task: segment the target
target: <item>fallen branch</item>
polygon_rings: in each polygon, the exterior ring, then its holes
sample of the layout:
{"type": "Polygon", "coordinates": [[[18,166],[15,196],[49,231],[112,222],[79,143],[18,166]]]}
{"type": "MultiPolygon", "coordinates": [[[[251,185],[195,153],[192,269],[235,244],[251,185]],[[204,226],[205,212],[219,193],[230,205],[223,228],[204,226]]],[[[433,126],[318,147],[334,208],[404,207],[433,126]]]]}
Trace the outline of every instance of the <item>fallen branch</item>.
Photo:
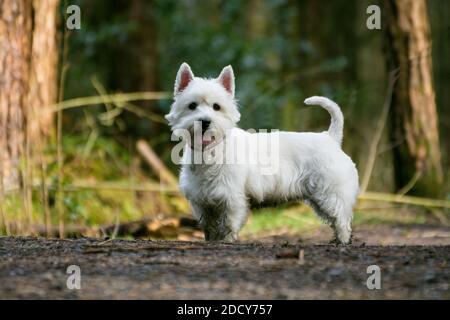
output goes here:
{"type": "MultiPolygon", "coordinates": [[[[159,184],[150,183],[139,185],[133,185],[118,183],[101,182],[101,183],[90,184],[78,183],[63,186],[62,192],[75,192],[79,190],[108,190],[120,192],[125,191],[148,192],[158,192],[176,195],[181,195],[179,189],[176,187],[163,186],[159,184]]],[[[385,193],[373,192],[368,191],[359,195],[359,200],[365,200],[382,202],[403,204],[428,207],[446,208],[450,208],[450,200],[426,198],[385,193]]],[[[11,188],[4,191],[4,195],[7,196],[20,190],[17,188],[11,188]]],[[[53,185],[48,185],[48,190],[55,190],[57,186],[53,185]]],[[[42,186],[39,184],[32,185],[33,189],[37,189],[42,186]]]]}
{"type": "MultiPolygon", "coordinates": [[[[85,237],[117,236],[121,237],[130,235],[137,238],[146,237],[161,239],[168,238],[175,238],[180,235],[184,234],[191,235],[197,235],[200,229],[196,220],[186,216],[181,217],[176,217],[160,219],[150,218],[134,221],[118,224],[110,224],[102,226],[98,226],[66,225],[64,231],[64,236],[68,238],[85,237]]],[[[59,232],[58,226],[52,226],[48,228],[43,224],[33,225],[33,229],[40,236],[54,237],[58,236],[59,232]]]]}
{"type": "Polygon", "coordinates": [[[139,140],[137,143],[137,148],[139,152],[160,178],[162,182],[166,184],[171,187],[178,187],[178,179],[169,171],[165,165],[156,154],[153,150],[148,143],[143,140],[139,140]]]}
{"type": "Polygon", "coordinates": [[[119,103],[123,103],[131,101],[148,100],[160,100],[167,99],[171,96],[166,92],[135,92],[133,93],[122,93],[103,95],[96,96],[82,97],[66,100],[59,103],[53,105],[49,107],[50,112],[56,112],[62,110],[83,106],[101,104],[110,103],[114,104],[119,103]]]}
{"type": "Polygon", "coordinates": [[[378,151],[378,145],[381,140],[383,131],[387,121],[388,116],[392,98],[392,94],[395,83],[398,78],[399,70],[397,69],[390,72],[389,78],[389,82],[385,99],[382,111],[379,119],[377,125],[375,133],[371,144],[369,150],[369,155],[366,163],[367,163],[362,179],[361,186],[361,191],[364,192],[367,190],[375,163],[376,158],[378,151]]]}
{"type": "Polygon", "coordinates": [[[383,193],[371,192],[365,192],[359,196],[359,200],[365,200],[376,201],[397,203],[420,206],[431,207],[450,208],[450,200],[442,200],[409,196],[394,194],[383,193]]]}
{"type": "Polygon", "coordinates": [[[121,183],[107,182],[101,182],[99,183],[76,183],[69,185],[65,185],[63,189],[64,192],[75,192],[79,190],[100,190],[123,191],[151,192],[158,192],[170,194],[179,194],[178,186],[171,187],[165,186],[158,184],[154,183],[150,183],[135,185],[125,184],[121,183]]]}

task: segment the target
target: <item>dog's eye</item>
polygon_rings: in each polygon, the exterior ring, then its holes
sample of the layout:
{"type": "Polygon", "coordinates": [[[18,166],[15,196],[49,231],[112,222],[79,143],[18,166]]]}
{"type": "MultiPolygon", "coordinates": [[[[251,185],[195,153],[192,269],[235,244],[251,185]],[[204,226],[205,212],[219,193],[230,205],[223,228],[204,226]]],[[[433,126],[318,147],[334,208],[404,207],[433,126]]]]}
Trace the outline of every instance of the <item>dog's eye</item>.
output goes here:
{"type": "Polygon", "coordinates": [[[189,104],[188,107],[190,110],[194,110],[197,106],[197,103],[193,102],[189,104]]]}
{"type": "Polygon", "coordinates": [[[221,108],[221,106],[219,104],[215,103],[213,104],[213,108],[215,111],[219,111],[221,108]]]}

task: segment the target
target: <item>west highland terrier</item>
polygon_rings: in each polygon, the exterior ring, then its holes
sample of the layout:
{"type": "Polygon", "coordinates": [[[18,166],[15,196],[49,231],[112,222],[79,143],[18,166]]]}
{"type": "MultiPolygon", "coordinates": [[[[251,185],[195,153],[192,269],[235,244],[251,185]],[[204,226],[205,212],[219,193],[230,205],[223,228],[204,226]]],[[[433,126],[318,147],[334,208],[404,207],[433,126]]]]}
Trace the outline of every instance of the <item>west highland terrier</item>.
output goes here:
{"type": "Polygon", "coordinates": [[[331,124],[328,130],[320,133],[304,132],[288,132],[252,133],[236,127],[240,117],[235,97],[235,81],[232,66],[226,66],[215,80],[195,77],[188,64],[183,63],[177,74],[174,89],[174,100],[170,112],[166,117],[173,131],[183,131],[185,139],[180,177],[180,189],[189,201],[194,215],[204,231],[206,240],[216,240],[233,241],[237,240],[239,231],[245,223],[251,207],[271,206],[293,201],[303,201],[312,207],[319,217],[333,227],[337,243],[348,244],[351,238],[352,209],[356,201],[358,193],[358,175],[354,162],[341,149],[343,134],[343,115],[338,105],[325,97],[310,97],[303,102],[308,105],[319,105],[331,114],[331,124]],[[237,154],[250,153],[250,158],[256,154],[256,161],[229,161],[234,159],[237,154]],[[260,159],[268,157],[275,161],[275,170],[267,170],[267,165],[261,163],[260,159]],[[269,148],[265,142],[269,140],[275,141],[269,148]],[[213,161],[206,161],[206,154],[213,157],[213,161]],[[200,161],[195,160],[200,153],[200,161]]]}

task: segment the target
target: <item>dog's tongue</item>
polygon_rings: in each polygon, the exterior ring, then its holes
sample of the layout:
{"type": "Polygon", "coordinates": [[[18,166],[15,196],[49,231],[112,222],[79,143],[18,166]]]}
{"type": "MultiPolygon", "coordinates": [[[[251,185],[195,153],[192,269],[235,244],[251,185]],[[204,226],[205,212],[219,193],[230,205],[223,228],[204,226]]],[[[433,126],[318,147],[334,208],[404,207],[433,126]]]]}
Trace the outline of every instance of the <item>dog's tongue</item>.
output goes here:
{"type": "Polygon", "coordinates": [[[202,145],[205,146],[209,145],[212,141],[211,139],[207,139],[203,138],[202,141],[202,145]]]}
{"type": "Polygon", "coordinates": [[[214,137],[202,137],[202,145],[205,146],[206,146],[210,144],[214,141],[214,137]]]}

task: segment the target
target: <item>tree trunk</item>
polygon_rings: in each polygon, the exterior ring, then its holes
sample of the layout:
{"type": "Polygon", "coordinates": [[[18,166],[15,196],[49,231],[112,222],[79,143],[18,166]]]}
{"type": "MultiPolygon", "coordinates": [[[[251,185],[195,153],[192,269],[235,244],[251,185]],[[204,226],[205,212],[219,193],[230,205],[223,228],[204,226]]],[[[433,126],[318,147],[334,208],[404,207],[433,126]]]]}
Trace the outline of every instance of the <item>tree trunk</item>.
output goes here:
{"type": "Polygon", "coordinates": [[[427,14],[427,8],[425,0],[385,0],[385,8],[387,23],[388,46],[390,53],[388,62],[389,70],[399,69],[399,77],[393,92],[391,112],[391,142],[394,147],[393,151],[396,186],[406,192],[410,190],[416,194],[436,196],[441,192],[443,182],[438,130],[438,121],[432,75],[431,46],[430,29],[427,14]]]}
{"type": "Polygon", "coordinates": [[[56,102],[57,98],[57,85],[58,77],[57,73],[58,51],[57,31],[58,13],[58,4],[59,0],[34,0],[33,4],[34,14],[34,27],[32,37],[32,45],[30,75],[30,82],[28,98],[31,115],[34,121],[28,124],[31,137],[47,137],[53,133],[54,129],[52,125],[53,119],[53,114],[49,112],[44,112],[43,108],[47,107],[56,102]]]}
{"type": "Polygon", "coordinates": [[[31,2],[26,0],[19,1],[2,1],[0,4],[0,35],[2,46],[0,53],[0,73],[1,77],[0,88],[0,147],[1,153],[0,172],[4,186],[8,187],[18,184],[19,178],[19,166],[20,156],[23,152],[24,138],[25,118],[29,77],[31,47],[32,9],[31,2]]]}
{"type": "Polygon", "coordinates": [[[0,133],[0,183],[6,188],[18,186],[20,179],[20,170],[22,157],[28,153],[25,146],[29,145],[34,147],[41,145],[41,136],[48,136],[52,128],[52,116],[43,109],[56,101],[57,77],[56,73],[57,65],[56,19],[58,4],[58,0],[44,0],[40,1],[22,0],[0,2],[0,36],[2,48],[0,52],[0,133]],[[30,143],[25,143],[29,137],[30,143]]]}

